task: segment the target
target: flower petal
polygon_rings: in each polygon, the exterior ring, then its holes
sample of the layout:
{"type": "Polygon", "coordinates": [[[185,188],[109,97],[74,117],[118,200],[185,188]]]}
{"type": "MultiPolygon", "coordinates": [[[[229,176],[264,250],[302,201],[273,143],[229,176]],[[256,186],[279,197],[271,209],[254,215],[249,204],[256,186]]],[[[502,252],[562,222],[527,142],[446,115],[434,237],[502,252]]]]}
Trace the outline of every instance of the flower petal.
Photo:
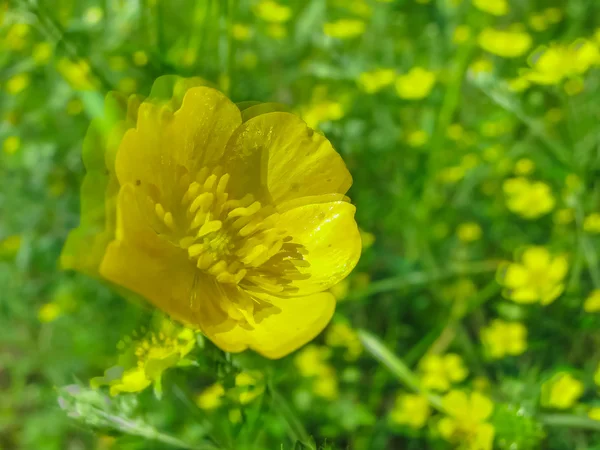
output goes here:
{"type": "Polygon", "coordinates": [[[292,242],[303,246],[304,259],[309,263],[309,267],[297,267],[300,273],[307,276],[307,279],[293,280],[291,285],[299,289],[296,295],[307,295],[328,289],[342,280],[351,272],[359,260],[361,252],[361,240],[358,228],[354,219],[355,207],[347,202],[340,201],[334,202],[304,205],[292,209],[281,214],[278,226],[286,231],[288,235],[292,237],[292,242]]]}
{"type": "Polygon", "coordinates": [[[161,103],[145,102],[140,107],[136,129],[127,131],[117,153],[116,166],[118,179],[121,185],[139,182],[153,184],[160,189],[176,188],[184,169],[193,174],[203,166],[216,165],[223,154],[227,142],[235,130],[241,123],[241,112],[228,98],[218,91],[207,87],[193,87],[186,92],[180,109],[173,113],[168,107],[161,103]]]}
{"type": "Polygon", "coordinates": [[[475,391],[471,394],[470,403],[471,403],[470,410],[471,415],[472,419],[478,422],[482,422],[491,416],[494,407],[493,403],[490,399],[483,395],[475,391]]]}
{"type": "Polygon", "coordinates": [[[271,112],[253,117],[246,122],[235,132],[227,146],[223,164],[231,175],[231,186],[236,186],[240,192],[250,186],[260,195],[268,195],[268,199],[278,203],[297,198],[307,196],[335,193],[346,193],[352,183],[352,179],[342,159],[325,137],[309,128],[298,116],[284,112],[271,112]],[[261,192],[261,188],[266,189],[267,193],[261,192]]]}
{"type": "MultiPolygon", "coordinates": [[[[276,359],[283,357],[299,348],[311,340],[322,331],[329,322],[335,309],[335,298],[329,293],[320,293],[307,296],[283,299],[267,295],[261,295],[261,298],[271,304],[273,308],[267,308],[264,314],[259,313],[254,316],[256,324],[251,328],[238,324],[230,330],[220,331],[208,326],[203,329],[208,338],[212,340],[221,349],[231,352],[239,352],[249,347],[267,358],[276,359]]],[[[240,291],[239,295],[248,295],[240,291]]]]}

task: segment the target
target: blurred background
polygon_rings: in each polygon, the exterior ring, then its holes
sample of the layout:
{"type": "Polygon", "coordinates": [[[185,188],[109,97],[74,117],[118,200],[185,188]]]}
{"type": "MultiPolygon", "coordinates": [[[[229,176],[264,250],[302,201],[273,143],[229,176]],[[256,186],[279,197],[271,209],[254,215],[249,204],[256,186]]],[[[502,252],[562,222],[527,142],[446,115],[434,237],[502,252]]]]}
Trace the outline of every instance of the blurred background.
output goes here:
{"type": "Polygon", "coordinates": [[[359,449],[600,449],[600,125],[600,3],[593,0],[172,0],[0,0],[0,449],[359,449]],[[353,275],[332,290],[339,301],[333,323],[307,347],[279,361],[267,361],[255,354],[226,355],[198,336],[153,386],[118,395],[90,381],[117,363],[128,348],[161,328],[161,318],[145,306],[128,302],[106,284],[84,275],[61,271],[57,262],[68,231],[78,224],[82,142],[90,121],[101,113],[103,97],[110,91],[147,95],[155,78],[167,74],[202,77],[237,101],[275,101],[288,105],[312,127],[324,133],[344,158],[355,180],[350,194],[363,235],[363,256],[353,275]]]}

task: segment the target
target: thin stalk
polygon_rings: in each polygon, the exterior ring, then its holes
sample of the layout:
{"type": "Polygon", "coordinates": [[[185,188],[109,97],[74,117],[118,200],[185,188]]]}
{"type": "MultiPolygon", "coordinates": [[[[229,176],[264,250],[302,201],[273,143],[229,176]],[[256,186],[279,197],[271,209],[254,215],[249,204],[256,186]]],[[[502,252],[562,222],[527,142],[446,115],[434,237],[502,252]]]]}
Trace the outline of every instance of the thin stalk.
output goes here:
{"type": "Polygon", "coordinates": [[[583,429],[600,431],[600,421],[597,421],[584,416],[579,416],[567,414],[548,414],[540,416],[540,421],[547,426],[556,427],[583,429]]]}

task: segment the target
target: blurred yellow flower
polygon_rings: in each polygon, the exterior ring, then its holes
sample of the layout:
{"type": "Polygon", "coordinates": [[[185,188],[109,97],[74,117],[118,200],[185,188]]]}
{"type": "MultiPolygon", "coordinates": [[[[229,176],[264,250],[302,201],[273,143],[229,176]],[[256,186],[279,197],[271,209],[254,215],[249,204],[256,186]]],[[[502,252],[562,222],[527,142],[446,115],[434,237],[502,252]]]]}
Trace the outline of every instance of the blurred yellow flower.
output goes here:
{"type": "Polygon", "coordinates": [[[517,77],[512,79],[508,80],[508,86],[511,91],[516,92],[522,92],[528,89],[531,85],[531,84],[528,80],[523,77],[517,77]]]}
{"type": "Polygon", "coordinates": [[[95,83],[94,79],[91,73],[91,68],[88,62],[84,60],[81,60],[74,62],[66,58],[61,58],[57,63],[57,69],[66,81],[70,84],[72,88],[79,90],[90,90],[94,89],[95,83]]]}
{"type": "Polygon", "coordinates": [[[564,208],[559,210],[554,213],[553,218],[554,223],[560,225],[567,225],[575,221],[575,214],[572,208],[564,208]]]}
{"type": "Polygon", "coordinates": [[[250,26],[245,24],[239,23],[235,23],[232,27],[232,35],[236,40],[241,41],[245,41],[249,40],[252,34],[252,30],[250,26]]]}
{"type": "Polygon", "coordinates": [[[395,69],[378,69],[373,71],[361,73],[358,80],[359,87],[365,92],[370,94],[378,92],[384,88],[394,83],[396,76],[395,69]]]}
{"type": "Polygon", "coordinates": [[[471,39],[472,33],[471,27],[467,25],[462,24],[455,27],[453,34],[453,42],[457,44],[463,43],[468,41],[471,39]]]}
{"type": "Polygon", "coordinates": [[[261,19],[267,22],[274,23],[279,23],[279,24],[287,22],[292,17],[292,10],[287,6],[282,5],[272,0],[262,0],[254,7],[254,13],[261,19]]]}
{"type": "Polygon", "coordinates": [[[398,94],[401,98],[411,100],[426,98],[430,93],[435,85],[436,77],[434,73],[420,67],[413,67],[408,73],[397,78],[395,87],[398,94]]]}
{"type": "Polygon", "coordinates": [[[398,394],[396,397],[394,406],[390,413],[390,419],[395,423],[399,425],[404,425],[414,429],[421,429],[426,423],[431,414],[431,410],[428,399],[425,396],[417,394],[398,394]]]}
{"type": "Polygon", "coordinates": [[[529,18],[528,22],[530,26],[534,31],[538,31],[539,32],[548,29],[549,25],[548,21],[544,14],[532,14],[529,18]]]}
{"type": "Polygon", "coordinates": [[[334,22],[328,22],[323,25],[323,30],[326,35],[334,38],[343,39],[350,39],[355,38],[361,35],[365,32],[366,26],[364,21],[357,19],[341,19],[334,22]]]}
{"type": "Polygon", "coordinates": [[[600,233],[600,213],[591,213],[585,217],[583,224],[583,228],[587,233],[598,234],[600,233]]]}
{"type": "Polygon", "coordinates": [[[450,353],[445,355],[430,354],[423,357],[419,363],[419,369],[422,386],[428,389],[444,392],[451,388],[452,384],[459,383],[463,381],[468,375],[468,371],[464,365],[461,357],[456,354],[450,353]]]}
{"type": "Polygon", "coordinates": [[[199,329],[221,349],[234,353],[250,348],[269,358],[281,358],[314,338],[328,324],[335,307],[335,297],[325,291],[346,277],[356,264],[361,252],[360,236],[354,217],[355,209],[344,195],[352,180],[343,160],[324,136],[311,130],[297,115],[279,111],[278,104],[241,104],[241,109],[215,89],[195,85],[199,80],[168,77],[156,81],[175,94],[164,102],[131,100],[129,113],[111,133],[107,148],[97,138],[97,128],[91,127],[85,154],[89,177],[84,191],[82,225],[71,233],[62,254],[62,266],[98,275],[142,296],[180,322],[199,329]]]}
{"type": "Polygon", "coordinates": [[[313,381],[313,392],[318,396],[330,401],[335,399],[339,397],[338,382],[333,367],[330,367],[328,371],[322,374],[313,381]]]}
{"type": "Polygon", "coordinates": [[[429,140],[429,136],[427,132],[423,130],[416,130],[409,133],[407,140],[408,145],[415,148],[421,147],[425,145],[429,140]]]}
{"type": "Polygon", "coordinates": [[[345,359],[349,361],[353,361],[357,359],[362,352],[363,347],[357,333],[349,326],[344,323],[333,323],[328,329],[325,338],[327,345],[334,347],[341,347],[346,349],[344,356],[345,359]]]}
{"type": "Polygon", "coordinates": [[[344,115],[344,110],[342,104],[338,102],[329,100],[324,100],[313,103],[303,110],[301,114],[303,119],[310,128],[317,128],[322,123],[330,121],[335,121],[341,119],[344,115]]]}
{"type": "Polygon", "coordinates": [[[593,407],[595,408],[591,408],[588,412],[588,417],[593,420],[600,421],[600,407],[593,407]]]}
{"type": "Polygon", "coordinates": [[[482,230],[479,224],[472,222],[466,222],[459,225],[457,229],[457,235],[459,239],[463,242],[473,242],[481,239],[482,234],[482,230]]]}
{"type": "Polygon", "coordinates": [[[554,209],[556,202],[549,185],[540,181],[533,182],[523,177],[518,177],[505,180],[503,184],[503,189],[505,196],[507,208],[512,212],[526,219],[536,219],[550,212],[554,209]]]}
{"type": "Polygon", "coordinates": [[[336,398],[338,394],[338,386],[337,379],[335,375],[335,369],[327,363],[331,353],[330,349],[326,347],[318,347],[313,345],[309,345],[302,350],[294,359],[294,363],[302,377],[313,378],[312,382],[313,392],[319,396],[330,400],[336,398]]]}
{"type": "Polygon", "coordinates": [[[41,42],[34,47],[32,51],[32,57],[37,64],[42,65],[47,63],[50,59],[52,55],[53,49],[52,45],[47,42],[41,42]]]}
{"type": "Polygon", "coordinates": [[[190,329],[181,327],[166,319],[162,319],[156,332],[149,331],[139,338],[133,341],[129,338],[120,344],[122,351],[119,357],[118,365],[107,370],[103,377],[93,378],[90,382],[92,387],[110,385],[110,394],[114,396],[122,392],[137,392],[142,390],[154,383],[156,389],[160,390],[160,381],[164,371],[183,362],[185,358],[194,347],[196,342],[195,333],[190,329]]]}
{"type": "Polygon", "coordinates": [[[267,35],[274,39],[279,40],[284,39],[287,35],[287,28],[283,25],[278,23],[269,24],[267,28],[267,35]]]}
{"type": "Polygon", "coordinates": [[[469,71],[473,72],[475,75],[483,73],[492,73],[494,68],[493,63],[488,59],[484,58],[480,58],[471,63],[469,67],[469,71]]]}
{"type": "Polygon", "coordinates": [[[579,77],[589,70],[592,66],[600,64],[600,51],[594,43],[588,40],[583,39],[579,39],[569,45],[559,44],[553,44],[548,47],[543,46],[534,51],[528,60],[530,68],[522,71],[522,76],[529,81],[536,84],[545,85],[551,85],[558,84],[567,79],[579,77]]]}
{"type": "Polygon", "coordinates": [[[104,16],[104,12],[102,8],[98,7],[90,7],[85,11],[84,16],[84,21],[90,25],[94,25],[98,23],[102,20],[104,16]]]}
{"type": "Polygon", "coordinates": [[[520,176],[529,175],[535,170],[535,163],[531,159],[527,158],[520,158],[516,163],[514,169],[515,174],[520,176]]]}
{"type": "Polygon", "coordinates": [[[349,291],[350,284],[348,280],[348,277],[337,284],[331,287],[329,291],[333,294],[337,301],[342,301],[347,295],[349,291]]]}
{"type": "Polygon", "coordinates": [[[542,384],[541,391],[541,405],[547,408],[564,410],[573,407],[584,391],[584,384],[567,372],[559,372],[550,379],[542,384]]]}
{"type": "Polygon", "coordinates": [[[30,78],[29,74],[25,73],[21,73],[13,76],[7,80],[5,85],[5,89],[8,93],[12,95],[16,95],[20,93],[26,89],[30,84],[30,78]]]}
{"type": "Polygon", "coordinates": [[[261,395],[262,395],[265,389],[264,377],[262,373],[257,371],[244,371],[236,375],[235,380],[235,387],[231,389],[231,395],[239,404],[244,405],[248,404],[261,395]]]}
{"type": "Polygon", "coordinates": [[[503,16],[509,13],[509,6],[507,0],[473,0],[473,5],[480,10],[496,16],[503,16]]]}
{"type": "Polygon", "coordinates": [[[220,382],[217,382],[203,390],[196,398],[196,403],[199,408],[205,410],[212,410],[217,408],[221,405],[223,401],[223,397],[225,394],[225,390],[223,386],[220,382]]]}
{"type": "Polygon", "coordinates": [[[48,302],[41,306],[38,312],[38,318],[40,322],[47,323],[51,322],[57,319],[61,315],[62,311],[60,306],[56,303],[52,302],[48,302]]]}
{"type": "Polygon", "coordinates": [[[532,46],[532,37],[527,33],[519,28],[515,28],[510,30],[498,30],[487,26],[480,34],[478,38],[478,42],[481,48],[488,52],[501,57],[508,58],[515,58],[524,54],[532,46]]]}
{"type": "Polygon", "coordinates": [[[506,322],[499,319],[495,319],[485,328],[481,329],[481,339],[483,344],[489,355],[493,358],[498,359],[503,358],[508,355],[519,355],[525,352],[527,348],[527,329],[521,322],[506,322]]]}
{"type": "Polygon", "coordinates": [[[23,23],[16,23],[11,26],[6,34],[5,41],[9,49],[18,51],[23,50],[26,46],[28,42],[30,33],[30,25],[23,23]]]}
{"type": "Polygon", "coordinates": [[[140,50],[133,52],[132,58],[135,65],[139,67],[142,67],[148,64],[149,60],[148,56],[146,52],[141,50],[140,50]]]}
{"type": "Polygon", "coordinates": [[[536,246],[526,248],[522,254],[519,262],[503,264],[499,267],[497,279],[500,284],[504,286],[503,296],[516,302],[525,304],[539,302],[543,305],[550,304],[561,295],[565,287],[564,281],[568,271],[568,262],[565,256],[552,256],[546,248],[536,246]]]}
{"type": "Polygon", "coordinates": [[[446,441],[460,445],[463,450],[491,450],[495,433],[494,426],[487,422],[491,417],[494,409],[494,404],[489,398],[478,392],[473,392],[469,395],[463,391],[453,390],[446,394],[442,399],[442,405],[447,415],[438,422],[437,428],[440,434],[446,441]]]}
{"type": "Polygon", "coordinates": [[[137,80],[131,77],[126,77],[119,80],[117,88],[120,92],[122,92],[126,94],[132,94],[136,91],[137,87],[137,80]]]}
{"type": "Polygon", "coordinates": [[[600,288],[592,291],[586,299],[584,303],[584,311],[591,313],[600,312],[600,288]]]}
{"type": "Polygon", "coordinates": [[[562,10],[560,8],[556,7],[549,7],[551,8],[546,8],[543,12],[544,15],[548,21],[549,22],[553,24],[560,23],[558,22],[562,21],[564,15],[562,10]]]}
{"type": "Polygon", "coordinates": [[[16,136],[8,136],[4,141],[2,146],[4,153],[9,154],[13,154],[17,152],[21,146],[21,141],[20,137],[16,136]]]}
{"type": "Polygon", "coordinates": [[[0,240],[0,257],[13,257],[17,254],[21,247],[22,243],[22,239],[21,235],[14,235],[8,236],[0,240]]]}

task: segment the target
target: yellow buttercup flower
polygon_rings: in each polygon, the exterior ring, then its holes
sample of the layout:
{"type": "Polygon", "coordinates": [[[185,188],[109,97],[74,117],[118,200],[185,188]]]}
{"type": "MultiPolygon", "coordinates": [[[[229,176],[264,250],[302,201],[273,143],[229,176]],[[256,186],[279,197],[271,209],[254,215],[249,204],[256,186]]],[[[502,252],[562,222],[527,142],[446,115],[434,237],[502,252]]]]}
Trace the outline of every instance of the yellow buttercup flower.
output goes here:
{"type": "Polygon", "coordinates": [[[225,393],[225,389],[221,383],[217,382],[203,390],[196,398],[196,403],[198,407],[204,410],[212,410],[218,408],[222,404],[225,393]]]}
{"type": "Polygon", "coordinates": [[[583,224],[583,228],[587,233],[598,234],[600,233],[600,213],[592,213],[585,217],[583,224]]]}
{"type": "Polygon", "coordinates": [[[531,85],[531,84],[528,80],[523,77],[517,77],[512,79],[508,80],[508,86],[511,91],[516,92],[522,92],[528,89],[531,85]]]}
{"type": "Polygon", "coordinates": [[[232,29],[232,34],[234,38],[239,41],[245,41],[249,40],[252,35],[252,31],[251,27],[245,24],[239,23],[234,23],[232,29]]]}
{"type": "Polygon", "coordinates": [[[531,159],[525,158],[520,158],[515,164],[514,170],[515,174],[520,175],[530,175],[535,169],[535,163],[531,159]]]}
{"type": "Polygon", "coordinates": [[[255,14],[261,19],[267,22],[280,24],[289,21],[292,15],[291,9],[287,6],[282,5],[272,0],[261,0],[256,6],[254,10],[255,14]]]}
{"type": "Polygon", "coordinates": [[[456,354],[450,353],[445,355],[439,355],[433,354],[424,356],[419,363],[419,369],[422,384],[425,388],[443,392],[449,390],[452,384],[462,382],[468,376],[468,371],[464,365],[461,357],[456,354]]]}
{"type": "Polygon", "coordinates": [[[503,16],[509,13],[509,6],[507,0],[473,0],[473,5],[480,10],[496,16],[503,16]]]}
{"type": "Polygon", "coordinates": [[[466,42],[471,39],[472,33],[471,27],[464,25],[458,25],[455,29],[453,33],[453,42],[458,44],[466,42]]]}
{"type": "Polygon", "coordinates": [[[532,38],[528,33],[518,28],[507,30],[498,30],[487,26],[480,34],[478,38],[478,42],[481,48],[488,52],[501,57],[508,58],[515,58],[524,54],[532,46],[532,38]]]}
{"type": "Polygon", "coordinates": [[[553,85],[558,84],[565,80],[579,77],[585,73],[593,66],[600,64],[600,51],[594,43],[588,40],[580,39],[569,45],[559,44],[554,44],[547,47],[544,46],[537,49],[530,57],[528,61],[530,68],[522,71],[522,76],[527,80],[532,83],[543,85],[553,85]]]}
{"type": "Polygon", "coordinates": [[[543,305],[550,304],[561,295],[565,287],[564,281],[568,271],[568,262],[565,256],[552,256],[545,247],[528,247],[522,254],[519,262],[501,265],[498,271],[498,282],[504,286],[503,296],[516,302],[525,304],[539,302],[543,305]]]}
{"type": "Polygon", "coordinates": [[[344,356],[346,360],[353,361],[357,359],[362,352],[362,348],[363,348],[357,333],[349,326],[343,323],[334,323],[328,329],[325,337],[327,345],[334,347],[342,347],[346,349],[344,356]]]}
{"type": "Polygon", "coordinates": [[[61,315],[62,311],[59,305],[53,302],[43,304],[38,311],[38,318],[40,322],[47,323],[51,322],[57,319],[61,315]]]}
{"type": "MultiPolygon", "coordinates": [[[[344,195],[353,181],[343,161],[325,137],[311,129],[294,114],[277,111],[278,105],[247,102],[238,106],[214,89],[196,85],[200,81],[166,77],[157,81],[152,93],[167,93],[166,101],[130,99],[129,111],[120,116],[114,112],[91,127],[83,154],[88,173],[83,185],[81,226],[70,234],[61,258],[63,266],[97,275],[142,296],[180,322],[199,329],[221,349],[234,353],[250,348],[270,358],[280,358],[308,342],[328,324],[335,307],[335,297],[325,291],[346,277],[357,263],[362,248],[354,215],[355,209],[344,195]],[[119,121],[116,127],[107,120],[116,117],[119,121]]],[[[106,101],[120,106],[118,93],[106,101]]]]}
{"type": "Polygon", "coordinates": [[[464,242],[472,242],[476,241],[480,239],[483,233],[480,225],[474,222],[466,222],[459,225],[457,229],[457,235],[460,240],[464,242]]]}
{"type": "Polygon", "coordinates": [[[529,18],[528,22],[529,22],[530,27],[535,31],[539,32],[548,29],[549,25],[548,21],[544,14],[532,14],[529,18]]]}
{"type": "Polygon", "coordinates": [[[310,128],[317,128],[322,123],[341,119],[344,115],[344,110],[343,106],[340,102],[324,99],[313,103],[304,109],[301,114],[303,119],[310,128]]]}
{"type": "Polygon", "coordinates": [[[411,132],[410,132],[407,138],[407,143],[412,147],[416,148],[424,146],[429,141],[429,137],[428,133],[424,130],[416,130],[411,132]]]}
{"type": "Polygon", "coordinates": [[[2,145],[3,151],[7,154],[13,154],[17,152],[21,146],[21,141],[20,137],[16,136],[8,136],[4,141],[2,145]]]}
{"type": "Polygon", "coordinates": [[[572,408],[584,392],[584,384],[575,378],[571,374],[564,372],[559,372],[549,380],[542,384],[541,403],[543,407],[563,410],[572,408]]]}
{"type": "Polygon", "coordinates": [[[593,407],[595,408],[591,408],[588,412],[588,417],[593,420],[600,421],[600,407],[593,407]]]}
{"type": "Polygon", "coordinates": [[[103,377],[95,377],[89,382],[94,387],[105,385],[110,385],[110,394],[114,396],[122,392],[137,392],[143,390],[154,383],[156,389],[160,390],[160,381],[164,371],[182,362],[196,344],[196,335],[191,329],[179,327],[166,318],[160,322],[157,332],[149,331],[133,341],[129,338],[120,344],[122,351],[120,355],[118,365],[107,370],[103,377]]]}
{"type": "Polygon", "coordinates": [[[141,50],[138,50],[133,53],[132,57],[133,61],[136,66],[142,67],[148,64],[149,60],[148,56],[146,52],[141,50]]]}
{"type": "Polygon", "coordinates": [[[91,72],[91,68],[88,62],[84,60],[72,61],[66,58],[62,58],[57,63],[57,69],[63,77],[74,89],[81,90],[92,90],[95,86],[95,80],[91,72]]]}
{"type": "Polygon", "coordinates": [[[329,400],[335,399],[338,395],[338,386],[337,379],[335,375],[335,369],[327,362],[331,354],[330,348],[324,347],[319,347],[310,345],[305,348],[295,357],[294,362],[300,373],[304,377],[311,378],[313,391],[316,395],[329,400]]]}
{"type": "Polygon", "coordinates": [[[489,326],[481,330],[481,339],[487,351],[492,358],[499,359],[509,355],[519,355],[525,352],[527,348],[527,329],[522,323],[516,322],[506,322],[500,319],[496,319],[491,322],[489,326]]]}
{"type": "Polygon", "coordinates": [[[327,400],[335,400],[339,395],[338,382],[333,367],[330,367],[328,371],[323,374],[313,381],[312,388],[313,386],[313,392],[318,396],[323,398],[327,400]]]}
{"type": "Polygon", "coordinates": [[[428,96],[435,85],[436,77],[434,73],[420,67],[414,67],[406,74],[398,77],[396,81],[396,91],[401,98],[411,100],[424,98],[428,96]]]}
{"type": "Polygon", "coordinates": [[[597,290],[592,291],[586,299],[584,303],[584,311],[589,313],[600,312],[600,289],[595,289],[597,290]]]}
{"type": "Polygon", "coordinates": [[[473,392],[469,395],[462,391],[452,390],[442,398],[442,405],[447,415],[438,422],[438,430],[441,436],[447,441],[459,445],[466,450],[492,450],[495,430],[492,424],[488,423],[494,409],[494,404],[489,398],[478,392],[473,392]]]}
{"type": "Polygon", "coordinates": [[[575,221],[575,213],[573,209],[569,208],[565,208],[558,210],[554,213],[553,218],[553,223],[560,225],[567,225],[575,221]]]}
{"type": "Polygon", "coordinates": [[[550,186],[543,182],[539,181],[534,182],[522,177],[507,179],[503,184],[503,189],[505,196],[507,206],[510,211],[519,215],[527,219],[536,219],[548,213],[553,210],[556,202],[551,190],[550,186]]]}
{"type": "Polygon", "coordinates": [[[12,95],[16,95],[24,91],[30,84],[31,80],[29,74],[25,73],[21,73],[13,76],[7,80],[5,85],[5,89],[8,93],[12,95]]]}
{"type": "Polygon", "coordinates": [[[361,35],[365,32],[366,26],[364,21],[357,19],[340,19],[339,21],[324,23],[323,30],[326,35],[334,38],[343,39],[350,39],[355,38],[361,35]]]}
{"type": "Polygon", "coordinates": [[[262,373],[257,371],[244,371],[236,375],[235,380],[235,387],[231,389],[228,395],[234,398],[236,402],[242,405],[248,404],[261,395],[262,395],[265,389],[264,377],[262,373]]]}
{"type": "Polygon", "coordinates": [[[417,394],[400,394],[396,396],[394,407],[390,413],[390,418],[394,423],[407,426],[414,429],[419,429],[423,428],[431,414],[431,410],[428,399],[425,396],[417,394]]]}
{"type": "Polygon", "coordinates": [[[394,83],[396,76],[394,69],[379,69],[374,71],[361,73],[358,80],[359,87],[365,92],[370,94],[378,92],[384,88],[394,83]]]}
{"type": "Polygon", "coordinates": [[[486,58],[480,58],[471,63],[469,67],[469,71],[476,75],[481,74],[488,73],[492,73],[494,69],[493,62],[486,58]]]}
{"type": "Polygon", "coordinates": [[[51,57],[53,52],[53,48],[51,44],[47,42],[41,42],[34,47],[32,51],[32,57],[37,64],[44,64],[48,62],[51,57]]]}

